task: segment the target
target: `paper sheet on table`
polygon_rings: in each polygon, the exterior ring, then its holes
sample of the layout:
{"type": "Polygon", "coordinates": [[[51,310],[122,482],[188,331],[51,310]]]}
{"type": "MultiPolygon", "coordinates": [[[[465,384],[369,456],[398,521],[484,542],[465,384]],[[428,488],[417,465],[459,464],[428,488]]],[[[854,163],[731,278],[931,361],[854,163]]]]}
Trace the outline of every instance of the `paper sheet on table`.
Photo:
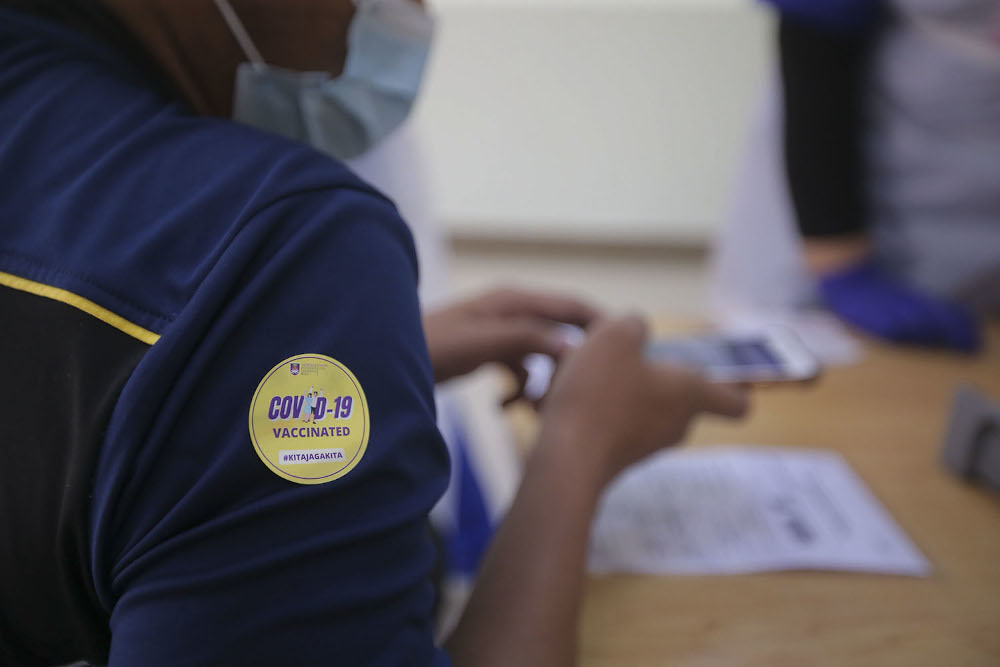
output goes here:
{"type": "Polygon", "coordinates": [[[662,574],[730,574],[777,570],[845,570],[917,576],[929,575],[931,566],[839,454],[825,451],[745,447],[671,452],[659,455],[625,472],[604,495],[593,530],[590,554],[591,572],[632,572],[662,574]]]}

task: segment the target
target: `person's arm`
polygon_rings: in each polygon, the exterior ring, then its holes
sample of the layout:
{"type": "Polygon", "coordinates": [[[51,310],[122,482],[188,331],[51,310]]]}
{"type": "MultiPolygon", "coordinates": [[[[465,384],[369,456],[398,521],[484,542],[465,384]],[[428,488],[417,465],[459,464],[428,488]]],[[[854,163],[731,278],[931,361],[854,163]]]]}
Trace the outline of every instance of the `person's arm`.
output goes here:
{"type": "MultiPolygon", "coordinates": [[[[329,185],[300,190],[265,204],[249,207],[197,285],[190,302],[147,355],[121,400],[126,427],[112,427],[95,480],[93,538],[98,592],[111,617],[111,665],[278,665],[385,664],[448,665],[448,657],[433,644],[433,569],[438,557],[429,529],[428,513],[448,485],[448,453],[435,422],[432,371],[424,342],[417,299],[415,259],[408,232],[389,203],[330,169],[329,185]],[[344,452],[354,466],[342,476],[314,484],[299,483],[272,470],[281,453],[264,446],[315,454],[344,452]],[[268,405],[286,395],[289,408],[315,385],[327,398],[326,420],[305,422],[305,413],[270,414],[268,405]],[[320,377],[324,362],[305,359],[297,369],[282,362],[301,355],[327,356],[353,373],[355,390],[320,377]],[[347,433],[332,410],[337,393],[353,394],[352,414],[368,414],[347,433]],[[358,435],[368,439],[364,451],[358,450],[358,435]],[[278,381],[265,391],[264,378],[278,381]]],[[[316,475],[309,464],[284,468],[289,475],[316,475]]]]}
{"type": "Polygon", "coordinates": [[[557,374],[543,411],[543,428],[515,500],[484,563],[468,607],[446,646],[456,665],[550,667],[574,664],[577,644],[576,629],[581,600],[586,551],[592,517],[601,491],[621,469],[662,447],[680,441],[693,415],[706,411],[733,417],[746,411],[745,396],[735,389],[713,384],[688,371],[650,364],[644,360],[645,332],[643,323],[635,318],[595,324],[582,348],[569,354],[557,374]]]}

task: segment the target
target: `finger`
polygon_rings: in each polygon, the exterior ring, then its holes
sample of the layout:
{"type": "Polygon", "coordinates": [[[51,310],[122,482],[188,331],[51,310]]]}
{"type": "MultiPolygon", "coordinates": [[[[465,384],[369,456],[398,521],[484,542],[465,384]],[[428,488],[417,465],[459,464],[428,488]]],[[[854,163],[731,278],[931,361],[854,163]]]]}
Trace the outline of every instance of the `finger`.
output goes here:
{"type": "Polygon", "coordinates": [[[631,348],[644,349],[648,336],[648,325],[644,317],[637,314],[632,314],[614,319],[601,320],[595,323],[593,330],[590,334],[591,339],[604,339],[609,338],[617,341],[631,348]]]}
{"type": "Polygon", "coordinates": [[[665,401],[685,400],[691,413],[705,412],[727,417],[736,418],[744,416],[748,409],[748,392],[744,387],[734,384],[725,384],[712,382],[699,372],[691,369],[665,364],[657,364],[653,369],[657,376],[659,390],[665,401]]]}
{"type": "Polygon", "coordinates": [[[749,408],[749,393],[744,389],[738,386],[715,383],[705,381],[701,383],[695,406],[702,411],[721,416],[732,418],[739,418],[745,416],[749,408]]]}
{"type": "Polygon", "coordinates": [[[541,293],[509,288],[504,288],[487,294],[486,300],[495,314],[505,316],[526,316],[585,327],[600,317],[600,311],[579,299],[558,295],[541,293]]]}
{"type": "Polygon", "coordinates": [[[649,324],[647,319],[639,313],[632,313],[621,318],[622,327],[628,330],[630,334],[638,343],[643,348],[649,337],[649,324]]]}
{"type": "Polygon", "coordinates": [[[499,361],[506,363],[519,363],[528,354],[539,353],[558,358],[567,348],[568,344],[555,325],[528,318],[521,318],[491,322],[483,325],[484,330],[481,334],[485,353],[488,355],[488,360],[499,361]]]}

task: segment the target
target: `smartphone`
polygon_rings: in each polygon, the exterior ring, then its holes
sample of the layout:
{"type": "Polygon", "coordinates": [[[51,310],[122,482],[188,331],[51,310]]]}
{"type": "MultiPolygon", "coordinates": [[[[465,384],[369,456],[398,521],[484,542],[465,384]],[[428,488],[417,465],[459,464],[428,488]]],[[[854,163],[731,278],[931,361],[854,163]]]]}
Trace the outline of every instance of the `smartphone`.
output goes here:
{"type": "Polygon", "coordinates": [[[708,334],[685,338],[667,338],[652,340],[646,352],[650,359],[691,367],[700,370],[713,381],[751,383],[786,381],[804,381],[817,377],[821,365],[792,332],[779,329],[759,333],[747,334],[708,334]]]}
{"type": "MultiPolygon", "coordinates": [[[[647,345],[646,356],[651,359],[691,367],[703,372],[714,382],[758,383],[807,381],[818,376],[822,367],[795,334],[784,329],[774,328],[759,333],[747,334],[729,334],[715,333],[688,337],[655,339],[647,345]]],[[[529,374],[523,393],[530,400],[540,400],[547,391],[555,368],[555,362],[545,355],[531,354],[524,361],[529,374]]],[[[566,325],[562,331],[569,345],[579,346],[585,337],[584,330],[566,325]]]]}

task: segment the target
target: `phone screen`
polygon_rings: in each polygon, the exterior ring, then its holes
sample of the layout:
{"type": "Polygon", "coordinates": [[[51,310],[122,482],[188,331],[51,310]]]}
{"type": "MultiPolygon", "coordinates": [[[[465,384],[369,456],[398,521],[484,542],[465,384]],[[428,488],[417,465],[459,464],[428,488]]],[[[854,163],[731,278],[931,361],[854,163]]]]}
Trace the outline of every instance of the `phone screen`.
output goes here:
{"type": "Polygon", "coordinates": [[[711,374],[722,374],[751,379],[758,377],[778,377],[784,374],[784,366],[780,357],[771,347],[766,339],[761,338],[733,339],[707,337],[702,338],[654,341],[649,348],[649,356],[654,359],[700,369],[711,374]]]}

